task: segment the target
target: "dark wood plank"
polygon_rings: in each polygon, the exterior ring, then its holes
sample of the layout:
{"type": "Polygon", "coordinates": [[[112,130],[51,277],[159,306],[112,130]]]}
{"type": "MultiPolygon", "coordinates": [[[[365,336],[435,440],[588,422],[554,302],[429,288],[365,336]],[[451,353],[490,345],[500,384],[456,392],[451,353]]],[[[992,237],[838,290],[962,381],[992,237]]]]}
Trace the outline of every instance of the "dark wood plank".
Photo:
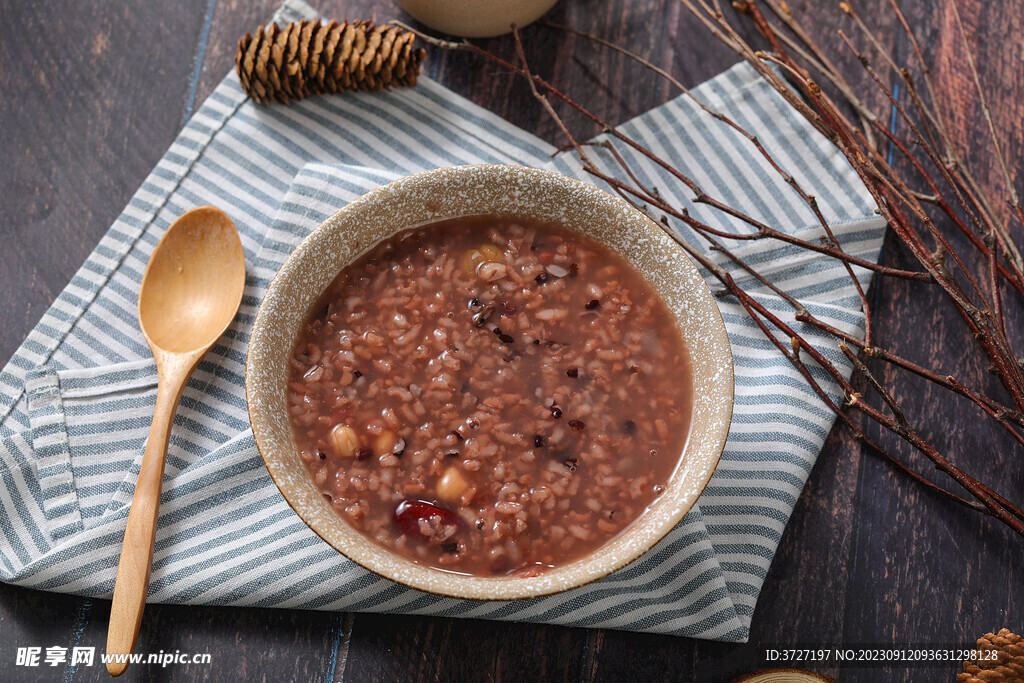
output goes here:
{"type": "MultiPolygon", "coordinates": [[[[858,488],[858,517],[849,567],[851,595],[846,607],[844,634],[846,641],[972,643],[979,635],[1006,626],[1019,628],[1023,605],[1019,568],[1021,560],[1021,539],[993,520],[970,514],[905,482],[875,458],[864,457],[858,488]]],[[[933,287],[883,280],[878,292],[879,343],[927,364],[941,358],[942,370],[997,395],[1003,393],[987,370],[987,364],[944,296],[933,287]]],[[[957,399],[918,379],[900,377],[899,396],[908,408],[908,419],[928,427],[924,433],[959,465],[1020,504],[1024,478],[1020,448],[965,400],[957,399]]],[[[918,33],[939,91],[947,94],[941,102],[956,142],[984,188],[997,196],[1006,196],[950,8],[916,0],[903,5],[918,33]]],[[[1016,173],[1021,169],[1021,102],[1010,93],[1020,93],[1021,77],[1014,58],[1006,52],[1006,44],[1019,45],[1024,2],[993,3],[959,2],[976,55],[982,82],[989,84],[994,117],[1016,173]]],[[[962,237],[950,241],[974,272],[983,272],[983,262],[962,237]]],[[[1009,316],[1010,339],[1020,339],[1023,323],[1018,297],[1006,293],[1013,315],[1009,316]]],[[[921,670],[892,668],[886,680],[924,680],[921,670]]],[[[921,464],[925,459],[898,444],[893,436],[878,434],[883,441],[921,464]]],[[[906,263],[906,255],[889,248],[885,258],[892,263],[906,263]]],[[[896,379],[897,371],[875,365],[887,380],[896,379]]],[[[867,671],[849,680],[871,680],[867,671]]],[[[937,473],[934,480],[945,483],[949,480],[937,473]]]]}
{"type": "MultiPolygon", "coordinates": [[[[336,665],[333,655],[342,636],[344,615],[290,610],[149,605],[146,610],[136,652],[157,653],[210,653],[210,664],[169,665],[165,668],[154,665],[131,665],[123,678],[145,682],[157,680],[189,681],[248,680],[331,680],[336,665]]],[[[91,601],[92,608],[84,622],[81,637],[82,644],[96,647],[99,654],[105,645],[110,606],[109,601],[91,601]]],[[[85,681],[109,681],[110,677],[101,665],[76,670],[74,679],[85,681]]]]}
{"type": "Polygon", "coordinates": [[[529,624],[511,624],[486,621],[361,614],[356,615],[345,670],[338,672],[338,680],[377,681],[572,681],[581,680],[582,657],[587,634],[584,630],[529,624]]]}
{"type": "Polygon", "coordinates": [[[4,163],[0,171],[0,194],[4,200],[0,229],[5,241],[5,257],[0,260],[0,309],[5,313],[0,332],[0,356],[5,362],[88,255],[175,136],[183,121],[194,50],[202,28],[205,0],[190,0],[169,6],[109,4],[92,0],[66,7],[53,3],[6,3],[0,34],[0,91],[0,146],[4,151],[4,163]]]}
{"type": "MultiPolygon", "coordinates": [[[[271,610],[149,606],[138,651],[212,652],[212,666],[130,670],[131,678],[403,680],[514,679],[663,679],[723,681],[763,665],[766,644],[919,643],[967,639],[1021,621],[1020,542],[992,523],[923,493],[838,431],[832,434],[784,535],[755,615],[750,644],[733,645],[657,636],[515,624],[371,615],[343,615],[271,610]]],[[[235,41],[270,16],[276,2],[225,0],[126,6],[88,2],[72,8],[47,0],[36,4],[6,3],[0,28],[0,142],[7,153],[0,180],[6,210],[0,224],[8,248],[0,252],[0,357],[8,357],[85,257],[173,138],[186,112],[193,110],[232,66],[235,41]]],[[[692,86],[735,62],[673,1],[604,2],[563,0],[547,18],[600,34],[672,68],[682,81],[692,86]]],[[[528,56],[538,73],[572,85],[581,102],[616,124],[675,95],[642,68],[587,42],[533,26],[525,32],[528,56]]],[[[993,113],[1013,155],[1014,173],[1022,169],[1022,75],[1018,67],[1024,10],[1020,1],[1001,3],[961,0],[965,21],[978,49],[982,77],[992,84],[993,113]]],[[[109,604],[0,585],[0,649],[8,653],[24,645],[103,645],[109,604]]],[[[951,372],[983,376],[983,366],[971,355],[933,292],[899,283],[878,287],[880,336],[913,357],[945,359],[951,372]]],[[[1020,453],[981,422],[971,408],[911,382],[904,391],[909,411],[934,426],[933,437],[970,460],[976,474],[1005,481],[1004,494],[1024,490],[1020,453]]],[[[908,14],[934,59],[937,80],[958,95],[947,102],[957,133],[987,186],[1001,182],[984,137],[985,129],[958,60],[957,37],[948,15],[924,0],[904,0],[908,14]]],[[[525,85],[467,55],[431,53],[425,71],[451,89],[556,144],[563,143],[556,128],[533,103],[525,85]]],[[[403,15],[390,2],[321,2],[325,16],[382,21],[403,15]]],[[[936,671],[893,667],[881,670],[808,666],[847,680],[935,680],[936,671]]],[[[816,34],[826,38],[842,22],[837,10],[808,1],[790,3],[796,12],[809,11],[816,34]]],[[[13,655],[0,659],[0,679],[15,680],[29,671],[14,668],[13,655]]],[[[863,11],[893,41],[891,13],[863,11]]],[[[62,673],[69,680],[105,678],[99,666],[62,673]]],[[[515,55],[507,38],[483,43],[508,58],[515,55]]],[[[905,257],[890,244],[885,259],[898,264],[905,257]]]]}
{"type": "MultiPolygon", "coordinates": [[[[71,7],[25,3],[3,9],[5,20],[0,28],[0,121],[0,145],[5,151],[0,184],[5,209],[0,224],[5,243],[0,260],[0,309],[5,313],[0,332],[0,357],[7,359],[55,296],[68,281],[176,135],[190,107],[194,57],[203,32],[205,0],[183,3],[130,5],[84,2],[71,7]]],[[[154,606],[148,606],[138,646],[139,652],[210,652],[214,660],[209,666],[135,667],[125,677],[130,680],[178,679],[228,679],[267,676],[274,679],[330,677],[341,626],[341,615],[280,611],[154,606]]],[[[0,680],[32,679],[55,671],[14,667],[17,647],[94,647],[103,651],[110,603],[0,585],[0,642],[6,655],[0,659],[0,680]]],[[[55,672],[69,680],[110,680],[98,658],[92,667],[59,667],[55,672]]]]}
{"type": "MultiPolygon", "coordinates": [[[[283,610],[147,605],[136,652],[210,654],[210,664],[132,665],[120,680],[135,681],[257,680],[330,680],[334,674],[336,642],[341,639],[344,615],[283,610]]],[[[73,597],[0,585],[2,596],[0,646],[7,655],[0,662],[0,679],[5,681],[46,680],[50,674],[76,681],[110,681],[110,677],[98,657],[104,650],[110,607],[109,601],[80,599],[73,597]],[[95,660],[92,666],[27,668],[14,666],[17,647],[49,647],[95,647],[95,660]]]]}

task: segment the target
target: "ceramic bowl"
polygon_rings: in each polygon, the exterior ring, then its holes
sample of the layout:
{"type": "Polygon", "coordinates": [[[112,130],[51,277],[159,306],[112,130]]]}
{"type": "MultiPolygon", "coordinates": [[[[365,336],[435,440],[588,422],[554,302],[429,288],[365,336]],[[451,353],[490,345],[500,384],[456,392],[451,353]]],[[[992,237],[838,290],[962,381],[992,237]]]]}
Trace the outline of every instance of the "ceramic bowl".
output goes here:
{"type": "Polygon", "coordinates": [[[249,414],[258,449],[276,485],[296,512],[314,532],[351,560],[376,573],[410,587],[437,594],[468,599],[507,600],[534,597],[572,589],[598,579],[630,563],[661,540],[691,509],[716,467],[728,435],[733,405],[733,368],[730,346],[721,315],[704,280],[682,249],[653,222],[624,201],[590,185],[555,173],[515,166],[481,165],[443,168],[406,177],[376,189],[343,207],[308,236],[285,262],[268,289],[254,324],[247,357],[246,388],[249,414]],[[619,252],[645,276],[672,310],[691,357],[694,404],[689,436],[678,465],[663,494],[632,525],[592,554],[534,577],[475,577],[443,571],[405,559],[368,539],[350,525],[326,502],[302,463],[293,441],[287,408],[288,361],[308,309],[340,270],[378,243],[405,228],[454,217],[482,214],[519,215],[559,223],[587,234],[619,252]]]}

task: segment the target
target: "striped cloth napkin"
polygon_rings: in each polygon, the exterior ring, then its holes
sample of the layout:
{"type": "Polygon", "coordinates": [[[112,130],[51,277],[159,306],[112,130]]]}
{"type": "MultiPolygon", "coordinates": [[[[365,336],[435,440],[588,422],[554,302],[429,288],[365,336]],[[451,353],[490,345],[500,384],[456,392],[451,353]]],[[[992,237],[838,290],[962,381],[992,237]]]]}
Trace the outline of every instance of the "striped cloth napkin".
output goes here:
{"type": "MultiPolygon", "coordinates": [[[[483,162],[530,165],[586,178],[573,158],[491,114],[425,78],[413,89],[310,99],[290,106],[258,107],[248,99],[231,73],[192,118],[94,251],[0,374],[0,580],[32,588],[103,598],[111,597],[122,536],[155,400],[156,371],[135,319],[136,295],[149,255],[166,228],[189,208],[210,203],[226,210],[240,231],[247,259],[247,288],[236,320],[198,368],[185,391],[171,436],[149,597],[152,602],[402,613],[524,621],[654,632],[744,642],[762,584],[790,514],[834,419],[802,379],[729,297],[719,301],[735,353],[736,403],[731,433],[721,464],[697,505],[676,529],[640,560],[603,580],[559,595],[515,602],[473,602],[433,596],[399,586],[351,563],[315,535],[285,503],[260,461],[247,420],[243,383],[247,339],[264,290],[287,254],[317,225],[346,202],[397,177],[435,167],[483,162]]],[[[743,64],[698,87],[695,94],[751,131],[819,202],[845,249],[863,258],[877,259],[884,229],[866,192],[838,153],[743,64]]],[[[815,240],[821,236],[813,215],[743,139],[682,96],[623,125],[624,130],[685,171],[711,193],[780,230],[815,240]]],[[[797,295],[816,316],[849,333],[861,334],[863,319],[853,285],[837,261],[773,242],[733,244],[776,284],[797,295]]],[[[705,221],[731,231],[746,227],[672,192],[675,185],[650,163],[622,148],[635,174],[705,221]]],[[[767,307],[792,320],[792,309],[763,286],[748,282],[767,307]]],[[[276,16],[282,22],[315,16],[307,5],[289,0],[276,16]]],[[[845,358],[836,350],[829,358],[849,371],[845,358]]],[[[819,373],[836,401],[840,391],[819,373]]],[[[812,329],[801,329],[812,341],[821,339],[812,329]]]]}

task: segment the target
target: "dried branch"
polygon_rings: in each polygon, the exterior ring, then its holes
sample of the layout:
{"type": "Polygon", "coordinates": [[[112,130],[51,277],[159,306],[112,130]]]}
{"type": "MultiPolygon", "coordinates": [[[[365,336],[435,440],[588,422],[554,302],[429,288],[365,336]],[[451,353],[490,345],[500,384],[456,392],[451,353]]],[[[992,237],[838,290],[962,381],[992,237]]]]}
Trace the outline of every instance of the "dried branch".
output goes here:
{"type": "MultiPolygon", "coordinates": [[[[995,150],[996,158],[1000,165],[1009,196],[1008,203],[1016,213],[1020,222],[1024,226],[1024,213],[1018,193],[1014,185],[991,114],[990,108],[976,68],[974,57],[963,25],[962,20],[956,0],[951,0],[951,5],[953,12],[964,47],[967,60],[995,150]]],[[[1005,239],[1012,244],[1008,234],[1005,239]]]]}
{"type": "MultiPolygon", "coordinates": [[[[665,79],[722,125],[741,135],[813,213],[824,235],[822,244],[788,235],[709,194],[688,176],[533,72],[519,30],[512,29],[517,61],[510,62],[468,41],[445,41],[414,31],[428,43],[444,49],[469,51],[526,79],[530,91],[576,152],[583,170],[649,216],[724,288],[718,294],[734,298],[754,323],[857,439],[923,486],[969,508],[986,512],[1024,537],[1024,511],[966,472],[926,439],[904,411],[893,390],[870,369],[865,358],[884,362],[967,399],[1024,448],[1024,373],[1006,335],[1002,281],[1024,297],[1024,263],[1009,235],[1009,225],[996,222],[993,204],[957,154],[920,46],[895,0],[888,1],[910,40],[928,99],[918,91],[910,68],[900,65],[847,1],[839,5],[874,51],[905,86],[913,108],[907,110],[847,34],[840,32],[835,46],[851,50],[909,132],[903,138],[884,124],[886,114],[874,112],[827,53],[780,0],[764,0],[774,19],[769,19],[753,0],[733,4],[752,21],[772,51],[753,48],[724,17],[718,0],[679,0],[712,35],[747,62],[788,103],[844,154],[899,240],[917,261],[922,271],[891,268],[846,254],[812,195],[765,149],[758,137],[699,98],[663,68],[596,35],[549,24],[550,29],[572,33],[619,53],[665,79]],[[872,338],[872,310],[852,267],[863,267],[881,276],[917,280],[941,288],[1009,394],[1010,406],[936,369],[932,369],[878,346],[872,338]],[[780,241],[839,260],[854,284],[865,315],[864,340],[837,329],[812,315],[804,304],[734,253],[724,241],[743,242],[764,239],[780,241]],[[727,269],[680,237],[676,226],[685,227],[757,283],[792,306],[795,320],[834,338],[855,372],[879,397],[887,413],[866,402],[840,367],[829,361],[823,350],[734,280],[727,269]],[[712,227],[637,178],[618,145],[655,164],[693,195],[691,200],[747,226],[748,232],[712,227]],[[972,497],[970,501],[939,486],[869,437],[851,411],[899,436],[972,497]],[[925,207],[946,217],[982,257],[983,268],[974,272],[960,256],[925,207]],[[601,128],[608,138],[595,142],[580,142],[554,104],[565,105],[601,128]],[[812,72],[824,79],[860,119],[856,127],[811,77],[812,72]],[[909,164],[912,178],[891,165],[881,145],[890,144],[909,164]],[[817,380],[808,363],[820,368],[845,398],[845,409],[832,399],[834,388],[817,380]],[[588,149],[608,154],[611,170],[607,170],[588,149]]],[[[954,5],[961,37],[1007,186],[1008,202],[1024,225],[1024,213],[1013,185],[959,14],[954,5]]]]}

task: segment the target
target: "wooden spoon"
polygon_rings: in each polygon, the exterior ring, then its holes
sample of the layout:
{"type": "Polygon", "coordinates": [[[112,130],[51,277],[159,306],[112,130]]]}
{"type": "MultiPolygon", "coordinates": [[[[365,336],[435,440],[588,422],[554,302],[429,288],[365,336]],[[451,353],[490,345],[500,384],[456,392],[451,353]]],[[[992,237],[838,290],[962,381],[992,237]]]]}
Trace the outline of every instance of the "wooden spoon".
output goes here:
{"type": "MultiPolygon", "coordinates": [[[[140,288],[138,309],[142,332],[154,355],[158,373],[158,388],[155,412],[129,514],[116,579],[107,640],[107,654],[132,654],[139,632],[148,589],[167,446],[178,402],[191,373],[232,321],[240,302],[245,282],[245,259],[238,233],[228,215],[216,208],[207,206],[191,210],[178,219],[163,236],[150,259],[140,288]]],[[[117,677],[127,669],[128,656],[121,662],[106,663],[110,674],[117,677]]]]}

